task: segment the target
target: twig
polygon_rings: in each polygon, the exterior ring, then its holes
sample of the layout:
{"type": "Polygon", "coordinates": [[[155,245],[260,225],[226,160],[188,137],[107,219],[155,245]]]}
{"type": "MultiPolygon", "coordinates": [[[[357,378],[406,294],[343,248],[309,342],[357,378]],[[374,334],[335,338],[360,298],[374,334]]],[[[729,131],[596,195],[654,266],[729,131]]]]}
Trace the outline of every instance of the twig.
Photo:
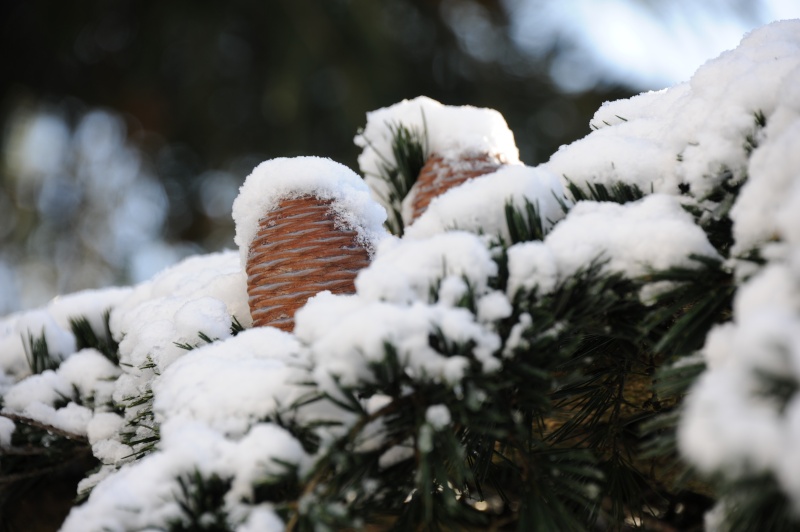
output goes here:
{"type": "Polygon", "coordinates": [[[49,454],[51,451],[49,448],[28,446],[29,447],[10,447],[0,448],[0,455],[9,456],[36,456],[49,454]]]}
{"type": "Polygon", "coordinates": [[[13,421],[38,428],[54,434],[62,436],[68,439],[82,443],[88,443],[88,438],[84,436],[72,433],[67,431],[38,421],[31,418],[6,412],[0,412],[0,416],[5,417],[13,421]]]}

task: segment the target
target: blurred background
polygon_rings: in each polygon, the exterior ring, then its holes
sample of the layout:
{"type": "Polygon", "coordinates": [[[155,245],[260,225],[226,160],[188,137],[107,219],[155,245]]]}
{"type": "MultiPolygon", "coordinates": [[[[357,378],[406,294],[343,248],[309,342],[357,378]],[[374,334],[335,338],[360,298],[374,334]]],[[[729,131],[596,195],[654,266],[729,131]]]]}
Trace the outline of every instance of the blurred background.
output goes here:
{"type": "Polygon", "coordinates": [[[705,61],[736,45],[744,33],[771,20],[800,17],[800,1],[791,0],[230,0],[226,2],[205,0],[3,0],[0,4],[0,37],[4,62],[0,80],[0,315],[44,304],[53,296],[85,289],[140,282],[184,256],[234,247],[230,207],[244,178],[259,161],[278,156],[315,155],[331,157],[358,171],[353,138],[368,111],[423,94],[447,104],[493,107],[505,115],[527,165],[543,162],[560,146],[588,134],[588,121],[600,103],[684,81],[705,61]]]}

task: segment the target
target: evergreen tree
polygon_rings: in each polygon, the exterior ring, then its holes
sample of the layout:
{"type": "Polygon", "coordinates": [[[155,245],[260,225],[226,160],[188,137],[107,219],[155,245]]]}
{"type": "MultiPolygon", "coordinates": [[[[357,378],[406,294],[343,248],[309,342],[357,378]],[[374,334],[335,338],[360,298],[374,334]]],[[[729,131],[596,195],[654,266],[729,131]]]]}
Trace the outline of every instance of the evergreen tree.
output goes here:
{"type": "MultiPolygon", "coordinates": [[[[773,24],[747,37],[737,50],[702,67],[691,84],[606,105],[594,116],[595,131],[535,169],[518,165],[508,147],[491,151],[503,131],[492,112],[472,116],[459,132],[440,127],[440,117],[463,113],[420,98],[389,110],[413,119],[369,123],[360,134],[365,151],[391,150],[361,157],[369,180],[382,180],[389,228],[404,236],[383,238],[369,267],[358,274],[355,295],[316,294],[296,315],[293,334],[270,327],[253,328],[242,305],[245,280],[237,251],[192,258],[100,306],[98,294],[52,305],[40,313],[16,315],[2,322],[7,356],[26,353],[30,368],[3,369],[18,382],[4,387],[2,479],[10,486],[88,451],[103,465],[80,484],[87,501],[73,509],[63,529],[252,530],[701,530],[793,530],[799,528],[795,417],[800,361],[800,285],[797,274],[800,193],[797,184],[798,113],[791,97],[800,64],[800,22],[773,24]],[[441,193],[416,220],[404,206],[415,193],[415,174],[436,153],[457,167],[450,140],[476,124],[498,126],[477,147],[510,164],[441,193]],[[741,75],[745,63],[748,76],[770,83],[753,88],[741,75]],[[419,114],[405,111],[422,107],[428,128],[417,128],[419,114]]],[[[251,223],[246,201],[237,199],[237,225],[251,223]]],[[[247,179],[262,179],[263,165],[247,179]]]]}

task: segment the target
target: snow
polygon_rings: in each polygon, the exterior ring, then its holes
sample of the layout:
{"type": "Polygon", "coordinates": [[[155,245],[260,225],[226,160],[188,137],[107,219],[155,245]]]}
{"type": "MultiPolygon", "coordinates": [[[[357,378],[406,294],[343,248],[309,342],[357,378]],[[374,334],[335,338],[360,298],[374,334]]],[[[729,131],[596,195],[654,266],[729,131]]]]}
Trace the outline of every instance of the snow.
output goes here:
{"type": "Polygon", "coordinates": [[[16,325],[19,315],[12,315],[0,322],[0,369],[2,369],[4,375],[23,377],[30,373],[30,368],[25,351],[26,347],[23,338],[24,336],[17,331],[16,325]]]}
{"type": "Polygon", "coordinates": [[[190,257],[156,275],[151,279],[136,286],[130,295],[111,314],[111,327],[117,341],[130,333],[133,324],[138,323],[140,317],[136,310],[139,305],[161,298],[165,299],[172,298],[196,299],[202,297],[213,297],[225,303],[228,313],[238,318],[242,325],[247,326],[251,324],[246,289],[245,278],[239,260],[239,254],[234,251],[225,251],[217,253],[190,257]]]}
{"type": "Polygon", "coordinates": [[[148,372],[139,370],[143,365],[154,363],[156,371],[163,372],[174,361],[185,355],[187,351],[175,344],[199,345],[205,343],[198,335],[202,333],[213,339],[223,339],[231,336],[230,328],[234,317],[244,326],[251,325],[245,280],[236,251],[226,251],[220,253],[191,257],[160,273],[151,280],[136,286],[128,298],[111,312],[111,326],[114,336],[119,340],[120,360],[128,368],[126,376],[117,381],[114,399],[121,402],[127,397],[135,397],[141,393],[140,387],[153,376],[148,372]]]}
{"type": "MultiPolygon", "coordinates": [[[[800,379],[800,162],[796,148],[800,129],[800,21],[773,24],[746,37],[739,48],[705,64],[688,83],[602,106],[591,122],[596,131],[559,151],[544,166],[522,167],[506,123],[496,111],[443,105],[423,97],[369,113],[367,127],[355,140],[363,149],[359,162],[367,183],[341,164],[315,157],[270,160],[253,169],[233,205],[238,250],[188,258],[136,286],[60,297],[41,309],[0,319],[0,385],[5,410],[86,437],[104,468],[81,482],[81,490],[95,486],[87,503],[73,509],[62,530],[156,528],[180,516],[178,477],[199,473],[232,481],[224,503],[232,524],[242,530],[283,529],[282,521],[269,504],[251,505],[254,484],[283,474],[279,461],[296,464],[303,474],[313,463],[295,437],[269,420],[283,419],[310,426],[324,446],[353,426],[358,416],[322,399],[289,413],[288,406],[310,391],[341,398],[343,387],[373,384],[391,346],[405,375],[414,381],[457,389],[474,368],[497,373],[516,349],[525,348],[525,331],[538,325],[522,312],[503,345],[498,322],[514,315],[513,300],[532,291],[544,295],[595,261],[603,261],[603,271],[637,279],[654,270],[696,266],[692,254],[723,260],[739,282],[730,322],[713,327],[701,352],[708,368],[687,396],[677,439],[683,456],[700,471],[737,477],[772,472],[793,501],[800,501],[800,396],[793,394],[784,405],[766,391],[763,374],[800,379]],[[293,334],[268,327],[252,329],[243,267],[259,222],[282,199],[307,195],[332,201],[338,222],[358,232],[374,261],[357,275],[355,295],[316,294],[296,314],[293,334]],[[388,237],[382,226],[387,214],[371,199],[367,182],[380,197],[379,172],[391,154],[391,127],[400,124],[427,131],[428,152],[454,158],[465,152],[485,152],[512,165],[469,181],[435,199],[402,238],[388,237]],[[704,195],[728,177],[730,184],[744,183],[731,211],[735,243],[731,258],[720,256],[701,227],[718,206],[704,195]],[[521,208],[526,200],[537,205],[546,234],[542,241],[516,243],[507,248],[508,283],[505,292],[496,289],[502,258],[499,240],[511,243],[503,210],[508,201],[521,208]],[[567,179],[579,184],[635,184],[647,195],[631,203],[582,201],[562,207],[567,179]],[[101,333],[107,308],[121,363],[118,367],[94,349],[77,350],[69,319],[83,315],[101,333]],[[60,367],[29,376],[24,343],[28,335],[43,335],[60,367]],[[134,462],[124,432],[160,438],[155,449],[134,462]],[[152,407],[154,428],[136,428],[133,420],[152,407]],[[766,260],[756,265],[741,258],[754,250],[766,260]],[[764,113],[766,128],[755,125],[755,113],[764,113]],[[685,207],[706,210],[697,220],[685,207]],[[247,329],[234,336],[234,318],[247,329]],[[111,404],[129,404],[121,416],[111,404]],[[468,357],[455,348],[472,345],[468,357]]],[[[428,405],[419,437],[419,451],[431,450],[436,430],[445,430],[453,419],[448,405],[428,405]]],[[[357,453],[382,449],[385,426],[376,418],[359,435],[357,453]]],[[[386,450],[378,462],[384,468],[415,455],[411,440],[386,450]]],[[[368,415],[378,412],[392,399],[380,391],[358,399],[368,415]]],[[[0,416],[0,447],[9,445],[15,424],[0,416]]]]}
{"type": "Polygon", "coordinates": [[[513,307],[505,294],[499,291],[492,291],[483,296],[478,299],[476,313],[478,320],[483,323],[487,323],[500,320],[509,317],[513,312],[513,307]]]}
{"type": "Polygon", "coordinates": [[[495,172],[469,180],[460,186],[452,188],[434,199],[419,219],[406,229],[406,238],[423,238],[452,229],[457,229],[494,236],[509,242],[510,236],[505,219],[505,208],[509,203],[524,213],[526,200],[537,207],[541,224],[546,231],[565,215],[557,200],[565,200],[565,193],[557,176],[540,168],[535,168],[519,165],[505,165],[495,172]]]}
{"type": "Polygon", "coordinates": [[[262,505],[252,510],[246,522],[237,528],[237,532],[283,532],[285,529],[285,524],[271,508],[267,505],[262,505]]]}
{"type": "MultiPolygon", "coordinates": [[[[376,417],[374,420],[369,422],[359,434],[358,441],[354,447],[356,451],[362,453],[373,452],[379,449],[384,442],[385,430],[385,425],[382,417],[376,417]]],[[[374,394],[363,402],[364,409],[367,414],[371,416],[375,414],[392,402],[392,397],[381,394],[374,394]]]]}
{"type": "Polygon", "coordinates": [[[88,424],[92,417],[92,410],[73,401],[94,404],[99,409],[110,404],[115,379],[120,373],[118,368],[97,351],[93,349],[84,349],[71,356],[55,370],[47,370],[39,374],[30,376],[11,387],[4,397],[4,411],[19,414],[77,435],[86,435],[88,424]],[[67,405],[57,409],[57,403],[68,399],[67,405]]]}
{"type": "Polygon", "coordinates": [[[196,349],[189,356],[182,358],[168,368],[153,386],[155,394],[154,410],[160,420],[181,419],[198,420],[225,434],[242,435],[255,420],[265,418],[282,406],[287,407],[307,390],[298,384],[303,376],[298,369],[300,345],[292,335],[272,328],[260,328],[245,331],[227,341],[210,344],[196,349]]]}
{"type": "MultiPolygon", "coordinates": [[[[282,472],[279,461],[304,467],[308,458],[299,443],[283,429],[271,424],[257,424],[244,436],[236,441],[227,439],[218,432],[201,423],[181,421],[163,425],[162,449],[144,458],[132,466],[125,467],[97,484],[85,505],[75,507],[61,528],[63,532],[106,529],[121,530],[156,528],[170,519],[179,519],[181,514],[175,497],[181,492],[176,478],[197,472],[207,478],[213,475],[232,480],[232,488],[226,498],[226,507],[230,514],[242,515],[243,522],[249,517],[246,500],[252,497],[251,489],[254,481],[263,480],[282,472]]],[[[251,522],[266,522],[263,505],[251,522]]]]}
{"type": "Polygon", "coordinates": [[[45,310],[41,309],[26,312],[20,315],[16,322],[16,333],[23,337],[23,342],[28,342],[30,338],[35,341],[41,337],[45,340],[50,357],[56,360],[63,359],[76,350],[75,339],[71,332],[61,328],[51,314],[45,310]]]}
{"type": "Polygon", "coordinates": [[[281,199],[313,196],[322,200],[332,200],[331,207],[337,222],[346,228],[357,232],[360,243],[371,251],[377,243],[387,235],[383,225],[386,219],[386,212],[371,199],[369,189],[361,178],[345,166],[328,159],[318,157],[273,158],[258,165],[246,179],[233,205],[233,216],[236,226],[235,244],[239,247],[242,267],[246,266],[250,245],[258,231],[259,221],[278,206],[281,199]]]}
{"type": "Polygon", "coordinates": [[[553,290],[559,282],[588,267],[594,261],[601,260],[605,271],[619,273],[631,278],[641,277],[652,271],[678,267],[693,267],[697,265],[688,257],[693,254],[715,258],[720,257],[703,232],[675,198],[661,194],[653,194],[640,200],[622,205],[610,202],[597,202],[583,201],[576,204],[563,221],[557,224],[542,242],[528,242],[510,246],[508,254],[509,279],[507,293],[511,299],[521,290],[537,289],[541,294],[553,290]]]}
{"type": "Polygon", "coordinates": [[[120,374],[120,369],[101,353],[93,348],[84,349],[73,355],[61,364],[57,370],[57,375],[66,382],[69,387],[77,391],[80,397],[90,398],[98,405],[110,403],[116,377],[120,374]]]}
{"type": "Polygon", "coordinates": [[[573,207],[566,218],[545,238],[545,244],[554,256],[562,278],[572,275],[598,258],[608,261],[604,267],[609,271],[622,273],[631,278],[647,274],[651,270],[661,270],[678,266],[691,267],[690,253],[718,259],[718,254],[708,240],[705,234],[675,198],[655,193],[635,202],[622,205],[608,202],[580,202],[573,207]]]}
{"type": "Polygon", "coordinates": [[[769,311],[740,324],[730,324],[719,327],[709,337],[704,352],[712,363],[712,369],[704,374],[685,401],[685,409],[678,434],[680,450],[698,469],[707,473],[718,472],[736,477],[746,473],[757,474],[771,471],[778,475],[795,453],[798,440],[789,438],[788,426],[792,422],[788,411],[783,417],[777,405],[765,392],[769,384],[760,380],[759,371],[770,375],[800,377],[800,320],[794,315],[773,311],[769,311]]]}
{"type": "MultiPolygon", "coordinates": [[[[770,141],[753,153],[749,166],[750,179],[743,187],[739,199],[731,210],[731,217],[734,223],[735,253],[742,254],[768,241],[776,239],[785,227],[791,234],[797,231],[795,223],[796,219],[791,219],[779,229],[780,222],[777,215],[791,216],[791,211],[781,207],[793,196],[790,192],[797,186],[797,176],[800,165],[800,153],[797,149],[797,139],[800,134],[800,106],[797,107],[793,124],[781,128],[769,122],[763,133],[770,141]]],[[[800,83],[800,61],[798,61],[797,75],[791,80],[794,84],[800,83]]]]}
{"type": "MultiPolygon", "coordinates": [[[[47,370],[39,374],[28,377],[11,388],[4,396],[4,411],[23,414],[27,411],[29,405],[41,404],[46,405],[52,405],[63,396],[69,396],[71,391],[66,382],[62,379],[52,370],[47,370]]],[[[49,422],[44,420],[40,421],[49,422]]]]}
{"type": "Polygon", "coordinates": [[[548,293],[554,289],[559,279],[559,271],[555,256],[552,250],[543,242],[522,242],[512,246],[508,250],[508,260],[509,278],[507,288],[508,295],[513,298],[520,290],[530,291],[536,286],[541,293],[548,293]]]}
{"type": "Polygon", "coordinates": [[[87,426],[87,436],[91,445],[99,441],[112,438],[122,427],[124,422],[123,418],[117,414],[110,412],[98,412],[92,417],[87,426]]]}
{"type": "Polygon", "coordinates": [[[587,182],[609,184],[620,181],[638,185],[641,190],[677,195],[680,185],[688,186],[692,197],[702,199],[728,170],[736,182],[748,175],[753,176],[748,170],[743,138],[758,131],[754,123],[754,114],[761,111],[767,118],[767,124],[778,106],[788,99],[786,93],[796,93],[796,71],[800,62],[799,21],[781,21],[756,30],[744,38],[738,48],[704,64],[689,81],[666,90],[606,104],[598,110],[591,124],[597,129],[584,138],[557,151],[545,166],[549,170],[580,185],[587,182]]]}
{"type": "Polygon", "coordinates": [[[800,127],[800,21],[784,21],[756,30],[744,39],[740,47],[703,66],[691,80],[694,109],[703,120],[697,138],[718,134],[718,145],[705,144],[707,151],[696,149],[695,167],[726,157],[735,177],[748,176],[730,211],[734,235],[733,260],[728,261],[740,284],[734,300],[732,321],[712,328],[701,351],[708,368],[687,395],[678,433],[679,448],[683,456],[698,470],[736,479],[771,473],[794,505],[800,504],[800,486],[796,473],[800,464],[800,398],[795,392],[784,398],[776,396],[768,377],[800,382],[800,233],[800,188],[798,184],[800,161],[796,148],[800,127]],[[751,133],[751,157],[742,159],[742,147],[734,148],[747,130],[747,114],[755,110],[762,112],[767,126],[751,133]],[[718,100],[713,116],[699,107],[699,101],[718,100]],[[764,259],[763,265],[739,259],[755,252],[764,259]]]}
{"type": "Polygon", "coordinates": [[[507,164],[519,164],[519,154],[513,135],[501,114],[494,110],[469,106],[448,106],[424,96],[404,101],[367,113],[367,125],[353,140],[362,150],[358,159],[359,167],[374,195],[387,209],[391,209],[386,182],[380,177],[388,170],[397,166],[392,147],[394,128],[401,126],[424,137],[426,155],[437,154],[448,160],[454,160],[463,155],[486,154],[497,161],[507,164]]]}
{"type": "Polygon", "coordinates": [[[432,405],[427,408],[425,415],[426,422],[430,424],[435,430],[441,430],[447,427],[451,422],[451,415],[449,410],[446,405],[438,404],[436,405],[432,405]]]}
{"type": "Polygon", "coordinates": [[[527,340],[524,339],[523,334],[527,329],[531,327],[533,323],[531,315],[528,313],[523,313],[520,317],[518,322],[514,324],[509,334],[509,336],[503,351],[503,357],[511,357],[516,349],[523,349],[527,347],[527,340]]]}
{"type": "Polygon", "coordinates": [[[15,423],[11,420],[5,417],[0,416],[0,449],[10,447],[13,434],[16,428],[15,423]]]}
{"type": "Polygon", "coordinates": [[[734,299],[734,321],[714,327],[709,334],[702,352],[709,369],[703,374],[686,399],[678,435],[679,448],[684,456],[699,470],[709,473],[721,473],[734,478],[772,472],[794,501],[800,500],[800,486],[794,476],[800,461],[797,451],[800,440],[800,397],[794,393],[785,405],[770,395],[771,385],[764,376],[800,381],[800,283],[795,271],[781,260],[767,265],[741,286],[734,299]]]}
{"type": "Polygon", "coordinates": [[[60,327],[65,330],[70,330],[70,320],[82,317],[88,321],[93,331],[99,334],[105,331],[104,313],[117,306],[130,295],[133,289],[129,287],[113,287],[96,290],[86,290],[72,294],[59,296],[55,298],[47,305],[46,309],[60,327]]]}
{"type": "Polygon", "coordinates": [[[175,343],[194,345],[202,343],[198,333],[202,333],[212,338],[225,338],[229,336],[232,318],[223,302],[210,297],[189,298],[181,297],[164,297],[145,302],[134,309],[128,316],[133,317],[131,329],[127,330],[120,344],[121,360],[138,368],[151,360],[160,369],[165,369],[173,362],[185,354],[186,350],[175,343]]]}
{"type": "MultiPolygon", "coordinates": [[[[497,265],[492,259],[490,252],[477,236],[468,232],[454,231],[418,240],[386,239],[379,247],[373,262],[356,276],[355,285],[360,298],[372,301],[387,301],[395,303],[411,303],[415,301],[429,301],[432,290],[436,293],[437,284],[442,283],[439,292],[452,292],[452,279],[468,283],[477,294],[486,292],[488,278],[497,275],[497,265]]],[[[464,294],[459,294],[444,297],[449,300],[464,294]]]]}
{"type": "Polygon", "coordinates": [[[485,371],[497,371],[500,362],[493,356],[500,346],[500,339],[495,333],[477,323],[474,315],[465,309],[435,305],[431,306],[418,302],[404,307],[388,303],[359,301],[354,296],[337,296],[324,292],[314,297],[297,313],[295,335],[309,347],[314,367],[313,374],[318,387],[338,397],[339,392],[334,377],[344,386],[375,381],[369,365],[381,363],[385,355],[384,345],[393,345],[407,373],[415,378],[453,385],[462,378],[470,360],[460,355],[442,356],[428,344],[430,335],[440,331],[447,340],[454,343],[476,342],[473,353],[482,364],[485,371]]]}

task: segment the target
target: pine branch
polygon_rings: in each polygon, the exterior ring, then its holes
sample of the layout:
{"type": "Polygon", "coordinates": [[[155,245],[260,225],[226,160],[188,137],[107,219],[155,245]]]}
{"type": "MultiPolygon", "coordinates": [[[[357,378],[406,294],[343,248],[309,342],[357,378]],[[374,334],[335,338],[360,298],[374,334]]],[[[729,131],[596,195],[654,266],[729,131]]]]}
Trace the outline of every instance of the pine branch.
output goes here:
{"type": "Polygon", "coordinates": [[[386,124],[392,136],[391,148],[392,152],[392,160],[379,152],[367,138],[363,136],[363,132],[359,133],[369,146],[382,161],[379,165],[379,178],[386,182],[388,189],[388,197],[383,199],[390,205],[389,217],[386,223],[387,228],[394,234],[402,236],[404,229],[402,214],[402,203],[410,191],[426,161],[429,154],[427,136],[427,123],[422,111],[423,130],[406,127],[403,123],[386,124]]]}
{"type": "Polygon", "coordinates": [[[674,283],[674,287],[656,297],[657,306],[644,322],[645,328],[660,337],[654,349],[658,353],[665,353],[672,357],[689,354],[701,348],[708,333],[713,325],[730,320],[732,312],[732,303],[736,290],[736,284],[731,271],[727,269],[721,261],[706,256],[690,255],[689,259],[695,263],[697,267],[674,267],[664,271],[654,272],[642,278],[646,282],[667,282],[674,283]]]}
{"type": "Polygon", "coordinates": [[[43,430],[56,435],[61,436],[67,439],[81,443],[88,443],[88,439],[84,436],[67,431],[22,415],[15,414],[3,411],[5,412],[0,412],[0,416],[7,418],[13,421],[43,430]]]}

